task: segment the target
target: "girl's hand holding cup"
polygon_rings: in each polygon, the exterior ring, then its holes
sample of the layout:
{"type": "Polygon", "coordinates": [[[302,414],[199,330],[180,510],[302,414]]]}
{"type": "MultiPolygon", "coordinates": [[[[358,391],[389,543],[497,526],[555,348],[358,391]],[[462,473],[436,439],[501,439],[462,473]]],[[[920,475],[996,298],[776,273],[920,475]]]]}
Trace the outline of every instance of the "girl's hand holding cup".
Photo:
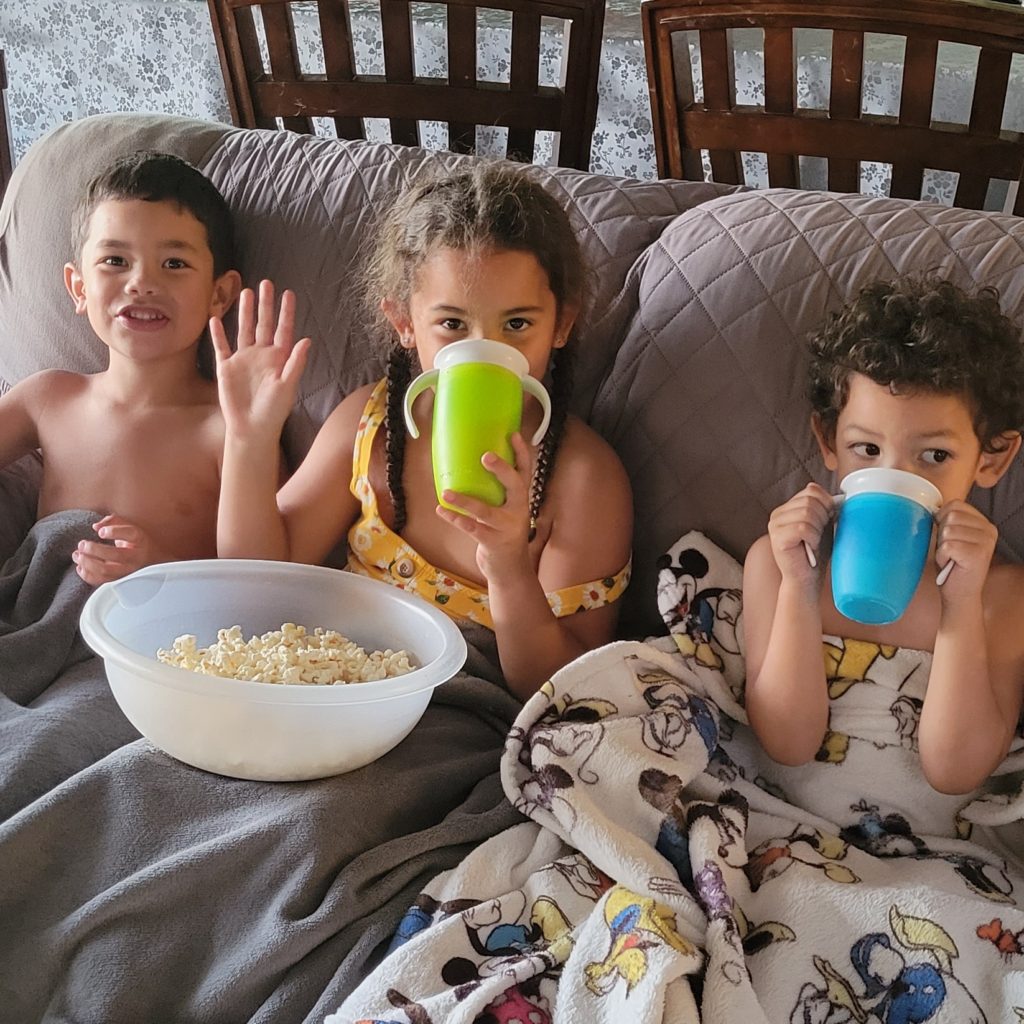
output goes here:
{"type": "Polygon", "coordinates": [[[487,580],[531,567],[528,552],[530,527],[529,516],[529,498],[533,472],[533,453],[520,433],[516,432],[509,439],[515,461],[513,466],[493,452],[486,452],[481,459],[482,466],[495,477],[506,493],[503,504],[495,506],[474,497],[447,490],[441,496],[444,503],[437,506],[437,515],[477,540],[476,564],[487,580]]]}

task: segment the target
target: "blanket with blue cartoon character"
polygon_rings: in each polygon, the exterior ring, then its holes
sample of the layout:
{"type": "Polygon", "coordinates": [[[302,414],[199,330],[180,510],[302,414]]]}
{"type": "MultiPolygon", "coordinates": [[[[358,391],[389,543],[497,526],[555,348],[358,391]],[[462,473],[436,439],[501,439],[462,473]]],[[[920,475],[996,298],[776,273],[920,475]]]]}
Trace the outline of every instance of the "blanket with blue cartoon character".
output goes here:
{"type": "Polygon", "coordinates": [[[1019,739],[985,791],[968,798],[938,794],[923,779],[916,751],[916,727],[930,665],[929,653],[827,637],[822,641],[831,699],[830,730],[814,763],[794,768],[777,765],[759,750],[739,701],[743,678],[740,567],[700,535],[690,534],[665,558],[660,568],[659,604],[673,635],[656,641],[619,643],[595,651],[566,667],[525,706],[507,741],[502,777],[509,799],[532,820],[495,837],[422,892],[393,941],[391,954],[326,1022],[382,1021],[410,1024],[609,1022],[788,1022],[792,1024],[977,1024],[1024,1020],[1024,744],[1019,739]]]}

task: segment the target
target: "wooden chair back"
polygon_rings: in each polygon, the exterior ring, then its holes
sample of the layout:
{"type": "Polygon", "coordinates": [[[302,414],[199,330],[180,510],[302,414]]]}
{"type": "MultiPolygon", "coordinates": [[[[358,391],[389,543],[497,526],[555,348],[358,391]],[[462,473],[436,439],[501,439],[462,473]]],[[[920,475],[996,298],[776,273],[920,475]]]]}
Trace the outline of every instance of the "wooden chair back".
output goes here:
{"type": "Polygon", "coordinates": [[[313,133],[313,117],[332,118],[338,138],[366,138],[363,118],[389,119],[392,142],[421,145],[420,122],[447,122],[449,150],[474,152],[477,126],[502,126],[508,129],[507,156],[530,161],[534,155],[538,131],[557,132],[555,163],[587,170],[597,109],[597,85],[604,17],[604,0],[439,0],[447,15],[447,78],[416,74],[411,3],[406,0],[378,0],[383,47],[384,75],[357,73],[349,0],[208,0],[234,123],[246,127],[277,127],[313,133]],[[504,11],[511,15],[509,74],[507,82],[484,80],[478,76],[478,10],[504,11]],[[315,8],[323,54],[323,72],[309,73],[300,67],[293,8],[315,8]],[[542,20],[555,19],[564,23],[561,86],[539,85],[542,20]],[[253,16],[261,14],[263,42],[253,16]],[[262,45],[269,60],[265,66],[262,45]]]}
{"type": "MultiPolygon", "coordinates": [[[[860,192],[860,162],[869,161],[892,165],[891,196],[920,199],[925,169],[958,172],[954,205],[981,209],[992,179],[1018,183],[1024,166],[1024,136],[1001,129],[1013,55],[1024,52],[1024,12],[1019,7],[971,0],[861,0],[854,4],[840,0],[649,0],[641,8],[658,168],[661,176],[703,179],[702,151],[706,151],[713,181],[742,184],[741,152],[766,154],[769,186],[800,187],[799,155],[827,158],[830,191],[860,192]],[[943,42],[968,44],[979,49],[971,113],[967,124],[940,123],[932,119],[938,51],[943,42]],[[898,117],[864,114],[864,33],[902,36],[906,40],[898,117]],[[827,110],[797,108],[794,31],[800,28],[832,30],[830,98],[827,110]],[[737,105],[730,30],[762,28],[764,37],[764,102],[761,106],[737,105]],[[697,103],[687,33],[698,34],[703,100],[697,103]]],[[[1010,188],[1015,213],[1024,213],[1024,190],[1010,188]]]]}
{"type": "Polygon", "coordinates": [[[12,143],[6,93],[8,83],[4,51],[0,49],[0,198],[5,191],[13,170],[13,162],[12,143]]]}

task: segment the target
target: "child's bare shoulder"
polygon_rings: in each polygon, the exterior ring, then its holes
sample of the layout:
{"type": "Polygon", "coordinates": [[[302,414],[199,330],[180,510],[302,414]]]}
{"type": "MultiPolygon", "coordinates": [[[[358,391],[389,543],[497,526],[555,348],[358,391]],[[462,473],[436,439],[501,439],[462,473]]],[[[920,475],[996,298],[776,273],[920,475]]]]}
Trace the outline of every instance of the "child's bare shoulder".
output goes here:
{"type": "Polygon", "coordinates": [[[595,475],[600,475],[610,482],[621,483],[628,487],[628,478],[620,459],[612,446],[592,428],[581,419],[571,414],[567,417],[563,439],[559,447],[559,470],[564,468],[565,474],[591,478],[595,475]]]}
{"type": "Polygon", "coordinates": [[[1018,630],[1021,637],[1021,644],[1024,648],[1024,606],[1024,564],[1004,563],[995,563],[990,569],[985,588],[985,605],[990,618],[995,618],[996,622],[1018,630]]]}

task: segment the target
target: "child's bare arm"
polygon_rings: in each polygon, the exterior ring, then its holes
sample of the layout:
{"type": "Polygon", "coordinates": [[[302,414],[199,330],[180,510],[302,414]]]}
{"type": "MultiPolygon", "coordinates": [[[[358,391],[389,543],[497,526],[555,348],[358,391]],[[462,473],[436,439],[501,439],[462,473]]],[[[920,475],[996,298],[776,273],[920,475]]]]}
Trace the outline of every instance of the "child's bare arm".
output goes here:
{"type": "Polygon", "coordinates": [[[239,557],[289,559],[291,555],[288,531],[277,505],[280,436],[285,421],[293,405],[309,345],[309,338],[294,343],[294,296],[287,290],[282,296],[280,314],[275,316],[274,288],[269,281],[260,284],[258,303],[251,289],[244,290],[239,298],[237,350],[232,352],[220,319],[211,320],[210,329],[217,361],[218,392],[225,423],[225,435],[217,532],[218,552],[222,557],[239,557]]]}
{"type": "Polygon", "coordinates": [[[40,446],[38,420],[50,402],[62,402],[66,380],[70,375],[60,371],[43,371],[29,377],[15,385],[0,398],[0,468],[7,465],[40,446]]]}
{"type": "Polygon", "coordinates": [[[819,485],[811,484],[772,514],[768,534],[757,541],[749,551],[744,568],[744,622],[747,671],[745,704],[752,727],[769,756],[784,764],[802,764],[812,759],[820,747],[828,725],[828,699],[821,643],[822,623],[820,604],[821,570],[809,564],[804,544],[817,551],[831,514],[831,498],[819,485]]]}
{"type": "Polygon", "coordinates": [[[952,560],[956,565],[940,592],[942,604],[929,681],[918,732],[919,749],[924,773],[934,788],[947,793],[967,793],[983,783],[1005,756],[1017,726],[1024,680],[1024,646],[1020,639],[1024,623],[1020,602],[1024,591],[1024,570],[1007,566],[990,568],[998,531],[979,511],[961,500],[946,504],[939,512],[936,562],[941,566],[952,560]]]}

